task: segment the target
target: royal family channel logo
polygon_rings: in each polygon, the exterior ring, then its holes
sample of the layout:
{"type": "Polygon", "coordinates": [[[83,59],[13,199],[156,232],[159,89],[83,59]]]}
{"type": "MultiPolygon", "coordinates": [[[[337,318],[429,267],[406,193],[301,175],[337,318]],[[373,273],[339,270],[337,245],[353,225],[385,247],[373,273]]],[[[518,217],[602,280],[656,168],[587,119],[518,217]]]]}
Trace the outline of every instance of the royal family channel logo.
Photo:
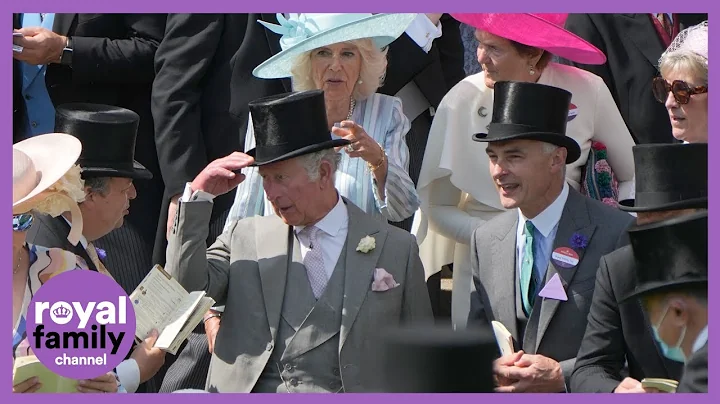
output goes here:
{"type": "Polygon", "coordinates": [[[74,379],[91,379],[102,375],[112,370],[125,359],[133,344],[136,323],[134,310],[126,293],[113,279],[97,272],[85,270],[73,270],[53,277],[39,289],[31,301],[28,310],[27,337],[33,352],[46,367],[58,375],[74,379]]]}

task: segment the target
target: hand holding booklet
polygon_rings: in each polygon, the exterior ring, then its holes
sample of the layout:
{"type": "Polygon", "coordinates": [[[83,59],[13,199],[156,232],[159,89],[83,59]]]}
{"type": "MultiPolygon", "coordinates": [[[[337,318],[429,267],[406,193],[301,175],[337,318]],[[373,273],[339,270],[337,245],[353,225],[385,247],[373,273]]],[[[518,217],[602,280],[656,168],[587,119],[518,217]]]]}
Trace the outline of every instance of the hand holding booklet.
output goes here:
{"type": "Polygon", "coordinates": [[[14,360],[13,375],[13,386],[23,382],[33,377],[37,377],[41,386],[35,393],[80,393],[77,389],[77,380],[72,379],[61,376],[54,373],[41,363],[35,355],[19,357],[14,360]]]}
{"type": "Polygon", "coordinates": [[[677,389],[679,382],[671,379],[655,378],[644,378],[641,382],[643,388],[653,388],[666,393],[675,393],[677,389]]]}
{"type": "Polygon", "coordinates": [[[135,311],[136,321],[136,339],[142,342],[152,329],[158,329],[159,335],[154,346],[174,355],[192,331],[202,320],[203,315],[215,304],[214,300],[206,295],[205,291],[194,291],[189,293],[159,265],[155,265],[150,272],[130,296],[135,311]]]}

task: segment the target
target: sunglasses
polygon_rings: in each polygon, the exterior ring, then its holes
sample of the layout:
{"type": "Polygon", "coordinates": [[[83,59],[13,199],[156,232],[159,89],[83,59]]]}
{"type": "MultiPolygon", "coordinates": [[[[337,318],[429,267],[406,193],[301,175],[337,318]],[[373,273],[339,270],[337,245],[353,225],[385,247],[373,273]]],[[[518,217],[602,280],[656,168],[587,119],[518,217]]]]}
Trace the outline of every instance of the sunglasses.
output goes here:
{"type": "Polygon", "coordinates": [[[33,222],[33,214],[20,214],[18,215],[13,215],[13,231],[19,232],[23,232],[29,229],[33,222]]]}
{"type": "Polygon", "coordinates": [[[706,93],[708,92],[708,87],[704,86],[690,87],[685,81],[679,80],[673,81],[672,84],[669,83],[661,77],[656,77],[653,81],[653,92],[654,96],[658,102],[665,103],[669,92],[672,92],[675,99],[679,104],[686,104],[690,102],[690,95],[706,93]]]}

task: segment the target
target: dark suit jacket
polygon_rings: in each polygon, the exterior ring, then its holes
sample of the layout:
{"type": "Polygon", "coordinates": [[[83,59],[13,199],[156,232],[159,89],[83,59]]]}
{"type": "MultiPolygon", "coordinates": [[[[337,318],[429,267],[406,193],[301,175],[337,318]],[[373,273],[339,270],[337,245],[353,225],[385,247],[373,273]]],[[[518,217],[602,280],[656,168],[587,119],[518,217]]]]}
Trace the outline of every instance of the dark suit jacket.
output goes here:
{"type": "Polygon", "coordinates": [[[576,361],[575,369],[572,375],[570,388],[572,392],[579,393],[602,392],[611,393],[627,375],[639,381],[646,377],[680,379],[682,372],[682,364],[664,358],[657,346],[649,323],[638,300],[617,303],[634,289],[636,282],[634,257],[631,246],[626,246],[601,258],[586,330],[576,361]]]}
{"type": "MultiPolygon", "coordinates": [[[[585,65],[567,62],[602,77],[609,89],[627,125],[637,144],[677,142],[672,135],[668,114],[663,104],[654,99],[652,92],[652,79],[660,74],[657,69],[658,61],[665,48],[654,26],[650,14],[569,14],[565,27],[594,45],[607,55],[607,62],[602,65],[585,65]]],[[[680,30],[708,19],[707,14],[678,14],[680,30]]]]}
{"type": "MultiPolygon", "coordinates": [[[[73,54],[72,67],[55,64],[48,65],[45,79],[49,94],[54,105],[72,102],[100,103],[127,108],[139,114],[140,118],[134,158],[155,174],[150,181],[135,181],[138,195],[126,220],[141,230],[151,244],[155,233],[163,187],[162,178],[159,171],[153,135],[154,130],[150,108],[150,93],[154,75],[153,60],[156,49],[163,37],[166,16],[162,14],[55,14],[53,32],[71,37],[73,42],[73,54]]],[[[17,90],[15,95],[14,118],[17,123],[24,122],[25,106],[17,90]]],[[[19,14],[14,14],[15,25],[19,27],[19,14]]],[[[15,81],[22,80],[17,67],[15,81]]]]}
{"type": "MultiPolygon", "coordinates": [[[[170,197],[182,193],[186,182],[191,182],[198,173],[213,160],[223,157],[234,151],[242,151],[248,120],[248,101],[291,90],[287,80],[266,80],[255,78],[251,73],[255,67],[279,50],[279,36],[264,28],[257,20],[277,22],[274,14],[170,14],[167,19],[166,32],[155,57],[156,78],[153,84],[152,111],[155,122],[155,145],[157,149],[161,173],[166,186],[155,242],[154,263],[164,264],[165,260],[167,211],[170,197]]],[[[212,243],[221,230],[225,215],[234,201],[234,192],[215,198],[211,222],[218,222],[211,230],[207,242],[212,243]]]]}
{"type": "Polygon", "coordinates": [[[26,237],[28,243],[50,248],[59,248],[73,253],[83,258],[91,270],[97,271],[97,269],[80,242],[75,247],[68,241],[67,237],[70,231],[70,226],[64,218],[60,216],[53,218],[52,216],[35,213],[32,226],[28,230],[26,237]]]}
{"type": "Polygon", "coordinates": [[[520,299],[516,299],[519,281],[516,266],[516,235],[518,223],[518,211],[514,209],[497,216],[474,231],[471,242],[471,264],[473,276],[468,327],[487,326],[492,321],[500,321],[513,335],[515,350],[523,349],[527,354],[539,354],[553,359],[560,363],[568,388],[576,356],[585,332],[587,315],[590,309],[598,264],[602,256],[628,243],[626,230],[634,221],[633,216],[586,197],[571,188],[553,242],[553,251],[560,247],[568,247],[574,234],[583,234],[589,242],[585,249],[575,249],[579,256],[579,262],[576,266],[568,268],[557,266],[550,260],[545,277],[545,283],[558,273],[567,296],[567,301],[548,299],[538,296],[524,332],[518,320],[518,313],[522,312],[520,299]]]}
{"type": "Polygon", "coordinates": [[[708,393],[708,342],[703,347],[691,356],[685,366],[684,372],[677,389],[677,393],[708,393]]]}

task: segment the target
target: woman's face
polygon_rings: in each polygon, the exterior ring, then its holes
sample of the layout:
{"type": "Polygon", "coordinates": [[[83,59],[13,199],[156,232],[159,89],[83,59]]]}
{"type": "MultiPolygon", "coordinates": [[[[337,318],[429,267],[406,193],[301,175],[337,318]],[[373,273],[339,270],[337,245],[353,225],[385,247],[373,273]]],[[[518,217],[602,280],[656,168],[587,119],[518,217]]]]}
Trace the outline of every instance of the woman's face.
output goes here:
{"type": "MultiPolygon", "coordinates": [[[[686,104],[682,104],[678,103],[671,91],[665,101],[665,105],[668,112],[672,128],[673,135],[676,139],[690,143],[708,143],[708,93],[698,94],[694,94],[690,96],[690,101],[686,104]]],[[[688,73],[682,69],[675,69],[662,75],[664,79],[671,84],[676,80],[680,80],[684,81],[692,88],[703,85],[694,75],[688,73]]]]}
{"type": "Polygon", "coordinates": [[[316,88],[324,91],[326,100],[340,100],[349,99],[359,78],[361,65],[361,57],[358,48],[351,43],[337,43],[311,51],[311,57],[312,77],[315,84],[316,88]]]}
{"type": "Polygon", "coordinates": [[[479,42],[477,50],[477,58],[482,67],[485,72],[485,85],[489,88],[493,88],[496,81],[515,81],[532,82],[536,81],[540,73],[536,68],[535,75],[530,75],[530,66],[535,66],[541,55],[532,57],[528,55],[521,55],[515,48],[509,40],[478,29],[475,34],[479,42]]]}

